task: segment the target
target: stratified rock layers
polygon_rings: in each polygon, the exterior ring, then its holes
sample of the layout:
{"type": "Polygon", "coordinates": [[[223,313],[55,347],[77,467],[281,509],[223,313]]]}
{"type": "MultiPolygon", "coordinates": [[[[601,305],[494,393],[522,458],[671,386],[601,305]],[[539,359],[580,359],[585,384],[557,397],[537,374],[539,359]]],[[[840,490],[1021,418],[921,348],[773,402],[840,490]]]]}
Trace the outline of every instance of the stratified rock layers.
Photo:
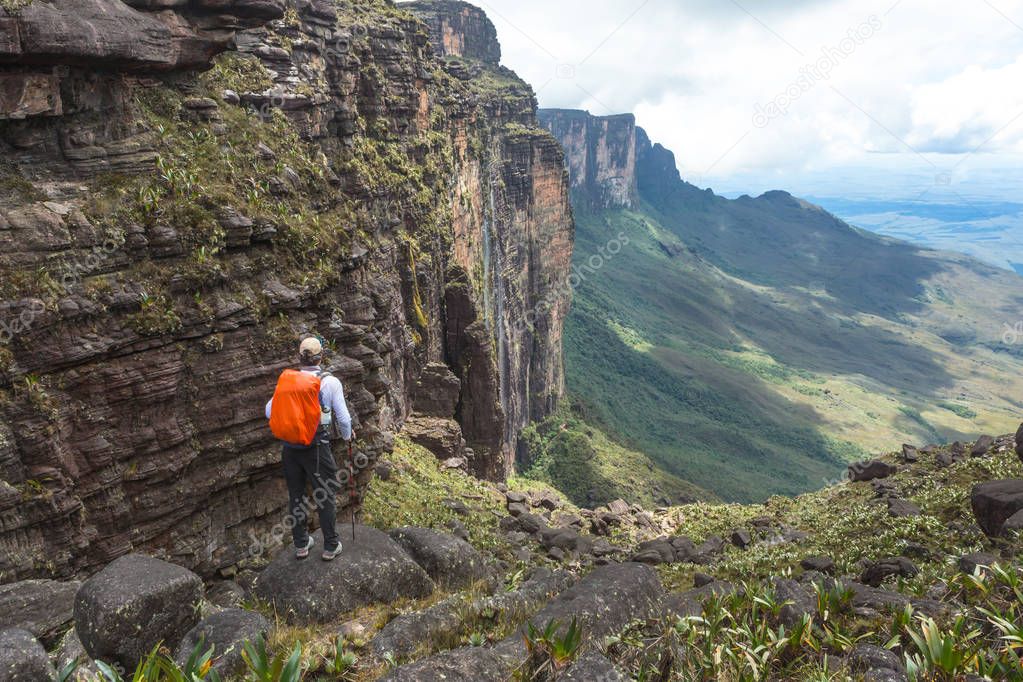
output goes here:
{"type": "Polygon", "coordinates": [[[372,462],[411,413],[413,389],[426,366],[447,363],[458,380],[457,395],[442,402],[475,455],[469,465],[476,475],[501,479],[509,470],[523,425],[550,412],[562,391],[561,329],[568,307],[573,225],[561,148],[537,123],[532,90],[498,62],[500,51],[485,15],[460,3],[403,4],[446,32],[438,38],[416,17],[381,2],[191,2],[172,9],[116,0],[59,0],[0,15],[0,283],[0,569],[4,580],[88,573],[131,550],[162,556],[206,574],[236,564],[279,540],[285,498],[276,449],[262,414],[279,370],[292,363],[296,336],[315,330],[329,341],[329,369],[343,381],[363,451],[372,462]],[[194,161],[175,152],[184,146],[200,151],[194,161]],[[189,70],[217,59],[208,75],[189,70]]]}

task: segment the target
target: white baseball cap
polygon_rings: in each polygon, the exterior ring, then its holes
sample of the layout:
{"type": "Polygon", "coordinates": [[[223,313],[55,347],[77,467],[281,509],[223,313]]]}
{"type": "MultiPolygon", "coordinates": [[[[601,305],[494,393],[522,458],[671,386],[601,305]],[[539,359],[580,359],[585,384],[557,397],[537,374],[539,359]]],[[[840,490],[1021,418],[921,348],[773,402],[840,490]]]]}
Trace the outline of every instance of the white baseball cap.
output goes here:
{"type": "Polygon", "coordinates": [[[322,351],[322,344],[318,338],[314,336],[303,339],[300,345],[300,355],[317,356],[321,355],[322,351]]]}

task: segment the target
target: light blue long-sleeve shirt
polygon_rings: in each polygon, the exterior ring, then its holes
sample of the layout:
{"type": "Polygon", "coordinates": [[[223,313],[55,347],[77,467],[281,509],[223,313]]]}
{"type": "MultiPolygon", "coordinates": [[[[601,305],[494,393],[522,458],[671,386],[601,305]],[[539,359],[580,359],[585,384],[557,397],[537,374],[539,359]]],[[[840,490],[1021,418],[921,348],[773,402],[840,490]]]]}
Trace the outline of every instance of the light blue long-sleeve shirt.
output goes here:
{"type": "MultiPolygon", "coordinates": [[[[322,377],[319,397],[321,406],[329,404],[334,421],[343,439],[348,440],[352,438],[352,421],[347,407],[341,382],[335,376],[330,375],[322,377]]],[[[320,367],[312,366],[299,368],[304,372],[315,374],[322,371],[320,367]]],[[[268,420],[271,416],[272,398],[265,404],[265,415],[268,420]]]]}

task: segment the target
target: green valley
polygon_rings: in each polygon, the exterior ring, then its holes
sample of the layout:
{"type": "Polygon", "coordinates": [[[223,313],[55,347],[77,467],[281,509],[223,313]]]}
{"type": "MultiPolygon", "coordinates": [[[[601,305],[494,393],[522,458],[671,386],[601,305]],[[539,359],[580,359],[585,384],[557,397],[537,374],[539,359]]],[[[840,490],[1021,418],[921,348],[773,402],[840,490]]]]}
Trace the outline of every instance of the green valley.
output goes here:
{"type": "Polygon", "coordinates": [[[817,489],[840,478],[847,463],[902,442],[942,442],[1007,431],[1017,422],[1023,385],[1023,347],[1003,343],[1004,326],[1019,317],[1023,278],[961,255],[928,250],[853,228],[818,207],[781,192],[729,200],[680,180],[671,152],[650,143],[637,127],[635,150],[621,145],[623,133],[591,124],[590,139],[577,147],[548,115],[548,127],[564,141],[568,155],[587,154],[574,168],[605,164],[573,179],[577,226],[575,264],[578,281],[565,341],[568,389],[589,420],[624,447],[647,454],[663,470],[727,500],[748,501],[817,489]],[[610,191],[631,186],[631,196],[624,200],[610,191]]]}

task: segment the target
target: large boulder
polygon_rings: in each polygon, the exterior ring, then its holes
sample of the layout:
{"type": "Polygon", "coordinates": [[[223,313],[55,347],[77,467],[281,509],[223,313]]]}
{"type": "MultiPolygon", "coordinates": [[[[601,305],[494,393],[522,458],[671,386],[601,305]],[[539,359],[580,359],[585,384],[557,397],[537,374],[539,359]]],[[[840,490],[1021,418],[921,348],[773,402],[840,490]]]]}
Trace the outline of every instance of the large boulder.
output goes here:
{"type": "Polygon", "coordinates": [[[995,443],[995,439],[989,435],[981,435],[971,448],[970,454],[974,457],[980,457],[985,456],[995,443]]]}
{"type": "Polygon", "coordinates": [[[392,530],[388,535],[421,566],[434,581],[447,587],[460,588],[485,577],[487,573],[487,567],[483,556],[468,543],[450,534],[424,528],[405,527],[392,530]]]}
{"type": "Polygon", "coordinates": [[[848,468],[848,475],[850,480],[855,482],[860,481],[870,481],[875,479],[888,477],[897,471],[897,467],[882,460],[876,459],[853,463],[848,468]]]}
{"type": "Polygon", "coordinates": [[[55,672],[44,648],[30,632],[22,629],[0,629],[0,679],[4,682],[47,682],[55,678],[55,672]]]}
{"type": "MultiPolygon", "coordinates": [[[[435,586],[427,573],[388,535],[376,529],[357,525],[355,541],[351,540],[346,527],[342,539],[344,547],[340,556],[329,563],[320,560],[315,552],[306,560],[295,559],[293,548],[283,549],[258,577],[254,589],[255,595],[274,604],[279,614],[291,623],[320,623],[329,621],[344,613],[374,602],[391,602],[401,598],[421,598],[431,594],[435,586]]],[[[322,547],[322,534],[318,531],[315,535],[318,547],[322,547]]]]}
{"type": "Polygon", "coordinates": [[[974,486],[971,493],[971,506],[978,524],[987,535],[992,537],[1001,535],[1005,521],[1023,508],[1023,479],[1006,479],[987,482],[974,486]]]}
{"type": "Polygon", "coordinates": [[[35,637],[46,640],[56,637],[73,618],[74,597],[80,586],[78,581],[65,582],[50,580],[26,580],[0,586],[0,629],[18,628],[31,632],[35,637]]]}
{"type": "Polygon", "coordinates": [[[529,621],[541,628],[553,619],[565,627],[575,618],[587,637],[597,640],[620,629],[632,620],[645,618],[657,611],[663,596],[663,590],[656,571],[649,566],[633,562],[618,564],[610,564],[596,568],[575,585],[563,592],[529,621]]]}
{"type": "Polygon", "coordinates": [[[781,578],[775,578],[774,583],[775,595],[779,602],[783,604],[779,613],[779,619],[781,623],[790,628],[798,624],[805,615],[816,615],[818,605],[816,592],[812,586],[802,584],[791,579],[781,578]]]}
{"type": "Polygon", "coordinates": [[[214,647],[214,661],[213,668],[222,676],[231,676],[240,675],[245,668],[242,652],[244,643],[261,637],[265,638],[270,630],[271,625],[267,619],[260,614],[237,608],[228,608],[211,615],[201,621],[185,635],[178,646],[175,659],[179,665],[183,665],[199,643],[203,642],[202,651],[207,650],[210,646],[214,647]]]}
{"type": "Polygon", "coordinates": [[[121,664],[132,670],[139,660],[160,642],[175,643],[197,622],[202,591],[202,581],[197,575],[186,569],[155,558],[137,554],[129,554],[116,560],[82,584],[75,597],[74,610],[75,627],[86,650],[92,658],[121,664]]]}

